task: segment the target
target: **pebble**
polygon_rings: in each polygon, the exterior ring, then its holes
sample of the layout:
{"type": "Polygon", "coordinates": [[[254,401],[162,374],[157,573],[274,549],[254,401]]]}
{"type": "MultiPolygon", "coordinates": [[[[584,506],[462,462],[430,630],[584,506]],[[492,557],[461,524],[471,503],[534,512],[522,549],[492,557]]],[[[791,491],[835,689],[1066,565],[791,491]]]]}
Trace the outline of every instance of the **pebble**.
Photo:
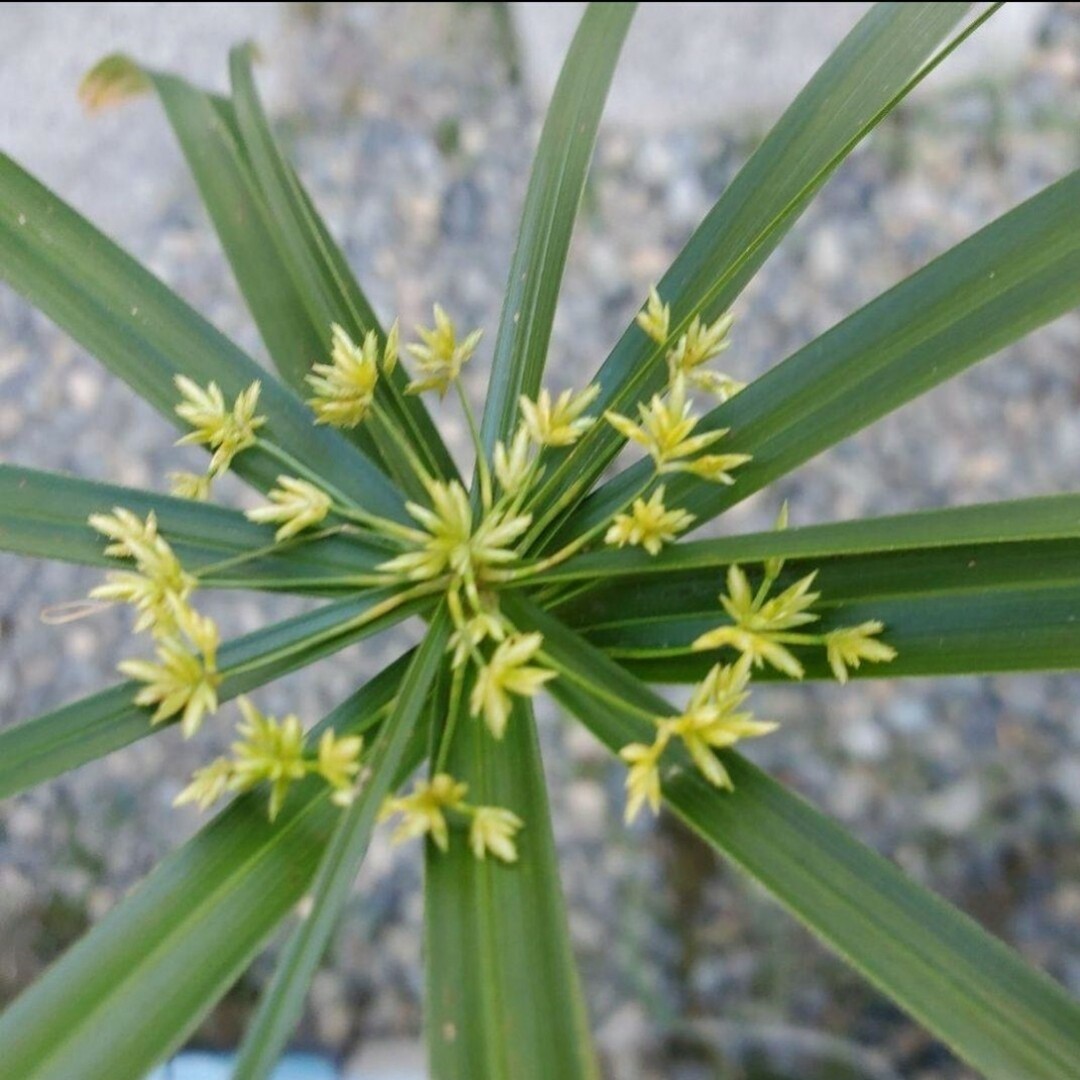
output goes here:
{"type": "Polygon", "coordinates": [[[928,826],[950,836],[960,836],[970,831],[979,819],[984,799],[982,784],[976,776],[959,781],[927,799],[923,807],[923,821],[928,826]]]}
{"type": "Polygon", "coordinates": [[[1054,788],[1071,807],[1080,810],[1080,756],[1061,758],[1052,768],[1050,779],[1054,788]]]}
{"type": "Polygon", "coordinates": [[[889,738],[879,725],[870,718],[864,716],[843,724],[839,728],[839,743],[855,761],[870,762],[879,762],[885,758],[890,748],[889,738]]]}

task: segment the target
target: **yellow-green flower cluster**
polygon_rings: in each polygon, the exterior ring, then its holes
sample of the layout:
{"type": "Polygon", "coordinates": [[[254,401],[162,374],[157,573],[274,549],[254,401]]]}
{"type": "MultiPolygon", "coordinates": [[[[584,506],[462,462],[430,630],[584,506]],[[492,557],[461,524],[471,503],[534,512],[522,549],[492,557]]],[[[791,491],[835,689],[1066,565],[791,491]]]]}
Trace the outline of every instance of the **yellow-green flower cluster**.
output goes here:
{"type": "Polygon", "coordinates": [[[244,720],[237,726],[238,740],[232,744],[230,757],[219,757],[194,773],[190,783],[173,801],[176,806],[193,803],[201,810],[206,810],[226,794],[247,792],[266,782],[270,788],[268,815],[271,821],[276,818],[292,785],[310,774],[319,775],[332,789],[331,799],[338,805],[347,806],[355,796],[363,742],[360,736],[339,736],[330,728],[323,733],[314,753],[307,750],[302,725],[296,716],[290,715],[281,720],[265,715],[247,698],[237,700],[244,720]]]}
{"type": "Polygon", "coordinates": [[[715,665],[693,691],[685,709],[680,715],[656,719],[656,734],[652,744],[632,743],[622,749],[620,755],[630,766],[626,783],[628,794],[626,821],[633,821],[643,806],[648,805],[654,813],[658,812],[661,798],[661,760],[673,741],[680,742],[702,775],[713,785],[730,790],[733,786],[729,774],[715,751],[732,747],[745,738],[759,737],[775,730],[777,724],[755,720],[751,712],[740,708],[747,698],[750,679],[750,661],[744,657],[732,666],[715,665]]]}
{"type": "Polygon", "coordinates": [[[191,444],[204,445],[213,452],[206,474],[179,472],[170,475],[173,494],[183,498],[206,500],[209,496],[213,480],[226,472],[237,454],[254,445],[257,440],[256,431],[265,424],[265,418],[256,414],[261,387],[260,381],[255,381],[237,396],[231,408],[227,407],[223,393],[213,380],[204,388],[186,376],[178,375],[174,381],[182,397],[174,412],[194,429],[178,441],[178,445],[191,444]]]}
{"type": "Polygon", "coordinates": [[[595,423],[595,418],[584,414],[599,394],[599,386],[594,384],[579,392],[568,389],[561,392],[557,398],[553,399],[549,390],[543,388],[534,402],[524,395],[518,400],[522,414],[522,428],[536,446],[565,447],[572,445],[595,423]]]}
{"type": "MultiPolygon", "coordinates": [[[[221,681],[216,659],[219,637],[215,622],[192,609],[189,600],[197,585],[196,577],[184,570],[168,542],[159,534],[156,516],[151,512],[144,520],[125,508],[115,508],[112,514],[92,514],[88,523],[112,542],[105,549],[109,556],[134,560],[135,570],[109,571],[105,583],[91,591],[91,598],[132,604],[138,613],[134,631],[149,631],[155,639],[155,658],[123,661],[119,670],[144,685],[135,695],[136,704],[153,707],[153,724],[180,715],[183,735],[190,738],[218,707],[217,689],[221,681]]],[[[185,375],[174,379],[182,399],[174,411],[193,428],[177,444],[203,444],[213,453],[206,474],[183,472],[170,474],[173,494],[201,501],[209,496],[213,480],[227,471],[236,455],[254,445],[265,418],[257,414],[261,383],[254,381],[228,405],[219,386],[211,381],[204,389],[185,375]]]]}
{"type": "Polygon", "coordinates": [[[508,493],[492,506],[475,512],[467,492],[458,481],[442,482],[428,480],[426,484],[431,506],[407,503],[408,512],[422,528],[397,531],[409,546],[404,552],[381,564],[378,569],[389,578],[420,583],[444,579],[447,600],[455,628],[448,645],[455,670],[471,661],[475,668],[475,680],[470,698],[471,715],[483,718],[494,737],[501,738],[506,728],[513,696],[533,696],[554,673],[527,663],[539,650],[543,638],[539,634],[517,635],[504,625],[491,589],[492,575],[507,568],[519,558],[515,546],[531,523],[531,516],[517,511],[508,493]],[[484,647],[488,641],[495,643],[490,656],[485,656],[484,647]]]}
{"type": "Polygon", "coordinates": [[[221,681],[216,660],[219,637],[215,622],[187,607],[176,615],[177,631],[157,638],[154,660],[131,659],[120,663],[119,671],[144,684],[134,697],[135,704],[156,708],[150,721],[155,724],[179,715],[184,738],[191,738],[199,729],[205,717],[216,712],[218,707],[217,689],[221,681]]]}
{"type": "Polygon", "coordinates": [[[513,696],[534,697],[546,682],[555,677],[555,671],[531,663],[542,648],[543,638],[540,633],[528,633],[513,633],[501,640],[486,661],[479,663],[470,699],[470,708],[473,716],[482,716],[491,734],[498,740],[503,737],[509,719],[513,696]]]}
{"type": "Polygon", "coordinates": [[[382,371],[389,374],[396,365],[398,358],[398,325],[395,321],[380,350],[377,332],[369,329],[360,345],[356,344],[339,324],[333,324],[331,330],[331,362],[315,364],[307,380],[314,392],[309,404],[316,416],[316,423],[348,429],[358,426],[368,415],[372,408],[380,375],[380,352],[382,371]]]}
{"type": "Polygon", "coordinates": [[[877,636],[883,632],[884,624],[878,620],[870,620],[853,627],[843,627],[824,634],[828,662],[837,680],[843,685],[848,679],[848,668],[858,669],[863,660],[873,663],[893,661],[897,654],[895,648],[879,640],[877,636]]]}
{"type": "Polygon", "coordinates": [[[387,799],[380,812],[380,821],[397,815],[400,819],[393,834],[394,844],[427,835],[439,850],[445,853],[449,848],[450,838],[448,815],[469,822],[469,845],[475,857],[482,860],[489,854],[507,863],[514,863],[519,858],[514,837],[524,824],[517,815],[507,809],[495,806],[472,805],[466,801],[469,786],[444,772],[435,774],[430,780],[418,780],[409,794],[387,799]]]}
{"type": "Polygon", "coordinates": [[[381,572],[413,581],[425,581],[447,576],[448,588],[455,589],[464,585],[472,594],[484,579],[485,571],[513,562],[518,556],[512,546],[531,524],[531,515],[514,513],[510,508],[493,507],[474,522],[474,514],[469,495],[457,480],[448,482],[428,481],[426,486],[431,505],[425,506],[412,502],[406,503],[406,509],[422,528],[399,530],[399,534],[409,546],[408,550],[379,566],[381,572]]]}
{"type": "Polygon", "coordinates": [[[599,395],[600,387],[594,384],[580,391],[564,390],[554,397],[548,389],[542,388],[534,400],[523,394],[519,399],[521,422],[508,444],[500,440],[496,442],[493,455],[493,467],[503,500],[511,500],[516,507],[528,496],[530,487],[538,481],[543,473],[539,458],[543,448],[567,448],[576,443],[596,423],[596,417],[585,412],[599,395]]]}
{"type": "Polygon", "coordinates": [[[473,716],[482,716],[494,737],[503,737],[511,706],[511,695],[533,696],[553,673],[528,664],[543,642],[540,634],[520,635],[509,633],[498,613],[494,596],[485,586],[491,571],[507,566],[518,558],[513,546],[530,524],[531,516],[515,512],[503,502],[482,513],[475,526],[472,505],[463,487],[456,480],[448,483],[429,482],[430,508],[408,503],[408,511],[425,529],[415,530],[412,549],[380,565],[379,570],[414,582],[446,578],[446,596],[455,628],[448,646],[455,669],[473,660],[476,670],[470,705],[473,716]],[[497,643],[490,656],[485,656],[481,646],[489,640],[497,643]]]}
{"type": "MultiPolygon", "coordinates": [[[[703,366],[730,346],[729,334],[734,321],[734,315],[728,311],[711,323],[706,323],[696,314],[687,328],[665,353],[671,383],[681,374],[691,386],[714,394],[723,403],[746,386],[726,374],[707,370],[703,366]]],[[[656,343],[663,346],[669,343],[671,317],[670,306],[663,303],[656,288],[652,286],[645,306],[636,319],[638,326],[656,343]]]]}
{"type": "MultiPolygon", "coordinates": [[[[400,363],[397,322],[383,341],[371,330],[357,344],[340,325],[331,326],[329,362],[316,364],[308,379],[314,423],[352,429],[372,416],[414,471],[426,498],[405,503],[413,525],[378,517],[333,489],[257,431],[266,420],[257,414],[259,383],[253,383],[229,405],[214,382],[203,388],[183,376],[176,380],[183,399],[175,410],[193,429],[180,442],[205,444],[213,453],[207,474],[172,473],[173,491],[200,500],[240,452],[256,444],[300,475],[280,475],[265,505],[247,512],[249,520],[276,526],[274,542],[301,541],[332,514],[347,523],[330,531],[348,533],[354,524],[390,551],[373,573],[356,577],[354,585],[389,585],[389,595],[372,609],[381,613],[415,598],[443,596],[454,626],[447,643],[451,701],[464,703],[496,740],[504,737],[517,698],[532,698],[555,676],[540,633],[521,631],[500,613],[498,589],[527,580],[601,540],[614,547],[637,546],[655,556],[695,522],[691,512],[667,505],[665,477],[680,473],[727,485],[749,455],[715,451],[726,429],[702,431],[688,395],[692,387],[727,397],[742,387],[704,366],[728,346],[729,314],[709,324],[696,317],[672,340],[670,310],[653,288],[637,325],[666,351],[667,386],[638,407],[637,420],[608,410],[603,416],[626,439],[642,447],[654,465],[647,482],[612,515],[554,552],[529,560],[533,534],[550,535],[566,502],[535,512],[532,497],[547,454],[577,445],[595,425],[599,386],[519,398],[520,424],[507,441],[496,441],[489,464],[459,376],[481,339],[478,329],[461,338],[444,310],[436,304],[433,321],[406,350],[418,366],[407,392],[458,390],[479,455],[479,492],[475,500],[458,480],[434,478],[408,444],[412,433],[399,427],[400,402],[383,412],[378,399],[380,381],[400,363]]],[[[767,664],[796,679],[805,671],[793,648],[818,645],[841,683],[863,662],[891,661],[896,651],[878,638],[885,627],[875,620],[812,634],[808,628],[819,619],[813,572],[778,588],[784,560],[773,557],[755,589],[741,565],[728,567],[726,592],[719,600],[729,622],[698,637],[694,650],[733,649],[739,658],[712,666],[679,715],[655,717],[653,739],[625,746],[620,754],[629,766],[627,820],[661,800],[664,764],[695,767],[713,786],[730,789],[733,782],[718,752],[775,729],[745,708],[752,671],[767,664]]],[[[141,683],[134,700],[153,709],[154,724],[176,716],[189,737],[218,706],[217,627],[189,605],[198,577],[185,571],[151,515],[144,519],[121,508],[90,520],[109,540],[108,554],[133,561],[134,568],[112,571],[93,598],[133,604],[137,628],[154,634],[155,658],[125,661],[120,669],[141,683]]],[[[175,802],[207,808],[226,795],[269,786],[268,815],[275,820],[294,784],[309,776],[322,777],[337,804],[348,804],[360,783],[362,739],[328,731],[310,748],[299,720],[291,714],[278,721],[241,698],[242,719],[230,751],[197,771],[175,802]]],[[[428,836],[440,851],[449,849],[451,823],[468,824],[470,848],[476,857],[515,862],[521,820],[508,808],[468,803],[468,786],[437,766],[433,776],[383,803],[381,817],[399,817],[395,840],[428,836]]]]}
{"type": "Polygon", "coordinates": [[[169,473],[170,491],[174,496],[195,501],[207,501],[211,494],[214,477],[208,473],[203,474],[186,471],[175,471],[169,473]]]}
{"type": "Polygon", "coordinates": [[[815,643],[816,637],[797,631],[801,627],[818,620],[819,616],[810,610],[821,595],[810,591],[817,573],[810,573],[776,595],[770,596],[771,582],[768,577],[756,591],[752,590],[746,574],[738,564],[733,564],[727,572],[727,595],[720,595],[720,603],[730,618],[732,624],[719,627],[700,636],[693,643],[694,650],[708,650],[729,646],[737,650],[759,668],[766,663],[795,679],[802,679],[804,668],[787,646],[815,643]]]}
{"type": "MultiPolygon", "coordinates": [[[[768,664],[792,678],[803,678],[804,667],[788,646],[824,646],[828,662],[838,682],[847,682],[849,668],[858,668],[862,661],[886,662],[896,658],[896,649],[878,639],[885,626],[876,620],[817,634],[807,632],[806,627],[821,618],[812,609],[821,594],[811,591],[818,572],[811,572],[773,595],[774,587],[784,568],[784,558],[772,557],[764,561],[764,573],[757,589],[753,589],[743,568],[735,563],[727,571],[727,594],[720,594],[720,603],[731,622],[699,636],[691,646],[696,651],[732,648],[741,655],[733,665],[716,664],[693,692],[686,710],[678,716],[656,720],[656,736],[652,743],[633,743],[623,748],[620,755],[628,765],[626,818],[630,822],[647,803],[657,813],[661,797],[661,760],[671,741],[679,739],[702,775],[715,786],[731,790],[731,778],[714,751],[734,746],[741,738],[762,736],[775,729],[775,724],[760,722],[741,707],[747,696],[752,669],[768,664]]],[[[786,502],[777,519],[777,529],[787,528],[788,515],[786,502]]]]}
{"type": "Polygon", "coordinates": [[[694,516],[683,509],[667,509],[664,504],[665,488],[661,484],[647,501],[642,497],[637,498],[633,503],[629,512],[620,513],[615,516],[605,535],[605,543],[622,548],[628,545],[642,546],[650,555],[657,555],[664,545],[671,542],[694,521],[694,516]]]}
{"type": "Polygon", "coordinates": [[[145,519],[119,506],[110,514],[92,514],[88,524],[111,541],[106,548],[106,555],[135,561],[136,571],[108,571],[106,583],[91,590],[91,598],[132,604],[137,611],[136,632],[149,631],[155,639],[155,659],[147,660],[134,659],[121,662],[119,671],[144,684],[134,697],[137,704],[155,708],[151,721],[155,724],[179,715],[185,738],[196,733],[205,716],[217,710],[217,688],[221,680],[216,664],[219,632],[211,619],[201,616],[190,606],[190,598],[196,587],[196,578],[184,570],[168,542],[159,534],[156,516],[151,512],[145,519]]]}
{"type": "Polygon", "coordinates": [[[138,613],[134,629],[136,633],[148,630],[158,637],[168,637],[177,632],[177,616],[186,609],[188,600],[197,583],[195,578],[184,571],[172,548],[159,533],[155,514],[151,511],[145,520],[118,506],[111,514],[93,514],[89,520],[91,527],[114,541],[105,551],[110,555],[134,560],[136,570],[108,571],[105,584],[95,587],[90,594],[90,598],[131,604],[138,613]]]}
{"type": "MultiPolygon", "coordinates": [[[[504,733],[514,696],[533,696],[553,673],[528,662],[540,650],[541,635],[517,635],[499,616],[492,586],[510,574],[521,555],[517,549],[533,518],[521,507],[540,471],[538,460],[541,448],[571,446],[596,420],[584,414],[599,392],[596,386],[581,392],[564,391],[555,398],[545,389],[535,399],[521,398],[522,421],[509,444],[497,443],[491,464],[500,489],[497,498],[482,466],[481,505],[476,507],[461,482],[436,480],[417,466],[417,475],[427,494],[427,502],[409,501],[405,507],[417,526],[370,519],[371,526],[401,550],[377,566],[378,581],[414,590],[431,585],[444,589],[456,625],[448,648],[455,671],[470,663],[475,667],[469,707],[498,738],[504,733]]],[[[332,327],[331,363],[317,365],[309,381],[316,393],[309,402],[319,422],[353,427],[378,408],[374,398],[381,372],[389,372],[399,360],[396,322],[379,357],[378,337],[371,331],[358,346],[339,325],[332,327]]],[[[417,327],[420,341],[405,347],[419,369],[406,389],[413,394],[433,389],[443,396],[453,384],[460,388],[460,373],[481,339],[479,329],[461,339],[445,310],[436,304],[433,328],[417,327]]],[[[282,475],[270,496],[270,504],[248,512],[250,520],[279,525],[275,540],[284,541],[321,522],[332,510],[350,516],[348,508],[336,507],[328,495],[307,480],[282,475]]]]}
{"type": "Polygon", "coordinates": [[[642,446],[653,460],[657,474],[685,472],[705,480],[729,485],[734,482],[731,471],[750,460],[750,455],[738,453],[720,454],[703,452],[725,436],[729,429],[720,429],[694,434],[700,419],[693,413],[693,402],[687,398],[687,377],[677,372],[664,394],[655,394],[648,404],[638,404],[639,423],[611,410],[604,417],[624,437],[642,446]]]}
{"type": "Polygon", "coordinates": [[[831,669],[841,684],[847,681],[849,668],[858,668],[863,660],[874,663],[891,661],[896,655],[895,649],[876,638],[885,628],[880,621],[868,621],[853,627],[841,627],[823,634],[807,633],[804,628],[821,617],[811,610],[821,595],[811,591],[817,572],[806,575],[775,595],[770,594],[784,563],[773,559],[756,591],[751,588],[747,575],[739,565],[733,563],[727,573],[727,593],[720,596],[720,603],[732,622],[698,636],[691,647],[698,651],[732,647],[757,668],[767,664],[792,678],[801,679],[805,673],[803,665],[790,650],[789,646],[824,646],[831,669]]]}
{"type": "Polygon", "coordinates": [[[422,342],[408,345],[406,350],[417,363],[420,375],[410,382],[406,388],[408,393],[417,394],[434,389],[443,397],[451,385],[459,377],[462,367],[471,358],[482,336],[482,330],[474,330],[458,342],[455,325],[441,306],[436,304],[434,308],[434,328],[416,327],[422,342]]]}
{"type": "MultiPolygon", "coordinates": [[[[635,322],[657,344],[668,347],[665,354],[669,378],[663,391],[653,395],[647,403],[638,402],[638,420],[609,409],[604,418],[626,439],[642,447],[653,461],[655,476],[684,472],[709,482],[731,485],[735,480],[731,472],[751,459],[746,453],[717,453],[710,449],[728,433],[728,429],[697,431],[700,421],[688,396],[688,387],[708,390],[724,401],[744,387],[726,375],[706,370],[703,365],[726,349],[733,318],[729,313],[708,324],[697,315],[671,345],[671,307],[663,302],[655,286],[635,322]]],[[[605,536],[606,543],[617,546],[638,545],[654,556],[694,521],[692,515],[679,508],[668,508],[664,502],[664,489],[661,485],[646,502],[643,491],[628,510],[617,514],[605,536]]]]}
{"type": "Polygon", "coordinates": [[[320,523],[325,519],[332,507],[332,501],[326,493],[308,481],[283,475],[277,478],[277,486],[269,492],[269,503],[246,512],[247,519],[259,523],[272,523],[278,525],[275,535],[275,542],[280,543],[292,538],[302,531],[320,523]]]}

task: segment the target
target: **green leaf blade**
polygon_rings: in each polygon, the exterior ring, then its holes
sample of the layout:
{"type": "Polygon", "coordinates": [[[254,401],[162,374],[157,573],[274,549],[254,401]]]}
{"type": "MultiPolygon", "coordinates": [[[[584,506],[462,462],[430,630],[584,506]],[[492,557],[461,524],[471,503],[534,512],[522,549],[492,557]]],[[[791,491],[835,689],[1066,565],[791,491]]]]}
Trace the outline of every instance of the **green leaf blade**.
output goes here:
{"type": "MultiPolygon", "coordinates": [[[[358,342],[370,330],[385,339],[373,309],[275,137],[261,103],[252,72],[253,47],[240,45],[230,52],[230,72],[239,133],[251,162],[251,168],[269,210],[269,229],[280,250],[284,271],[289,275],[317,335],[328,342],[331,323],[338,323],[358,342]]],[[[405,431],[432,474],[447,480],[458,476],[456,466],[421,397],[404,394],[406,378],[402,368],[381,379],[376,395],[405,431]]],[[[423,493],[407,462],[398,455],[393,442],[382,447],[399,483],[413,494],[423,493]]],[[[302,387],[310,365],[296,362],[292,376],[302,387]]],[[[362,445],[369,443],[366,426],[356,430],[362,445]]]]}
{"type": "MultiPolygon", "coordinates": [[[[0,154],[0,277],[56,322],[174,425],[181,426],[174,410],[179,398],[173,379],[183,373],[202,385],[215,380],[229,399],[257,380],[263,385],[258,410],[269,419],[263,432],[295,457],[316,464],[322,476],[369,511],[399,520],[405,518],[402,497],[378,468],[337,433],[313,425],[306,406],[121,249],[6,156],[0,154]]],[[[277,459],[254,447],[235,458],[232,470],[263,490],[272,486],[282,468],[277,459]]]]}
{"type": "MultiPolygon", "coordinates": [[[[664,773],[664,801],[695,831],[765,885],[778,900],[856,968],[991,1080],[1069,1080],[1080,1057],[1080,1007],[1060,986],[1032,968],[967,917],[917,885],[884,858],[860,844],[810,806],[730,750],[720,755],[735,784],[734,793],[722,793],[711,787],[685,757],[664,773]]],[[[634,741],[651,741],[652,728],[640,713],[672,714],[671,705],[526,599],[514,595],[504,605],[511,619],[545,634],[545,650],[562,675],[549,686],[557,698],[574,713],[614,752],[634,741]]]]}
{"type": "MultiPolygon", "coordinates": [[[[661,299],[671,304],[673,337],[697,314],[708,321],[726,311],[846,155],[899,102],[929,68],[928,60],[972,6],[966,3],[878,3],[863,17],[801,92],[711,210],[659,284],[661,299]]],[[[627,411],[661,386],[667,374],[662,349],[631,323],[599,371],[600,396],[595,409],[627,411]]],[[[607,424],[597,424],[568,452],[552,456],[539,502],[550,506],[561,486],[572,482],[580,498],[589,488],[622,446],[622,439],[607,424]]]]}
{"type": "MultiPolygon", "coordinates": [[[[732,487],[702,484],[679,475],[669,486],[669,501],[694,513],[701,524],[848,436],[1080,303],[1080,231],[1075,228],[1075,208],[1080,198],[1080,170],[1051,185],[943,255],[788,358],[703,419],[700,430],[732,429],[721,445],[723,451],[750,453],[754,459],[739,469],[732,487]]],[[[574,536],[613,511],[649,470],[639,463],[588,498],[566,527],[574,536]]]]}
{"type": "MultiPolygon", "coordinates": [[[[780,557],[787,561],[775,587],[780,590],[814,572],[820,632],[877,619],[885,624],[884,638],[900,653],[892,663],[862,666],[851,676],[865,678],[1075,669],[1080,651],[1080,496],[1062,495],[692,542],[673,546],[654,557],[628,551],[598,552],[578,558],[553,571],[546,598],[563,620],[646,679],[662,682],[697,681],[724,654],[692,652],[695,638],[728,620],[717,598],[726,591],[726,567],[738,561],[756,581],[763,560],[780,557]]],[[[795,648],[809,679],[832,677],[820,648],[795,648]]],[[[759,678],[778,678],[769,668],[759,678]]]]}
{"type": "MultiPolygon", "coordinates": [[[[133,698],[139,684],[126,682],[44,715],[0,731],[0,798],[6,797],[121,748],[156,732],[149,721],[153,710],[134,705],[133,698]]],[[[338,601],[225,643],[217,659],[224,679],[218,692],[221,703],[342,649],[425,609],[423,600],[406,603],[382,615],[373,615],[375,607],[388,597],[386,592],[372,592],[359,599],[338,601]]]]}
{"type": "Polygon", "coordinates": [[[668,575],[673,572],[722,568],[734,562],[755,563],[771,558],[828,560],[846,556],[922,551],[964,547],[1035,541],[1080,538],[1080,494],[1061,494],[869,518],[679,543],[666,547],[655,557],[635,548],[601,550],[580,555],[529,579],[538,584],[565,584],[624,577],[645,578],[668,575]]]}
{"type": "Polygon", "coordinates": [[[283,263],[283,255],[274,237],[272,216],[256,185],[238,138],[234,108],[229,101],[206,94],[179,77],[155,72],[148,74],[198,187],[202,200],[234,273],[238,285],[274,365],[296,393],[307,393],[303,375],[325,354],[329,331],[319,335],[283,263]]]}
{"type": "MultiPolygon", "coordinates": [[[[309,778],[291,795],[274,825],[266,820],[266,794],[256,791],[237,800],[170,857],[0,1016],[0,1057],[11,1076],[47,1080],[142,1080],[150,1069],[178,1047],[237,978],[306,891],[341,811],[330,805],[325,785],[309,778]]],[[[409,659],[405,656],[349,698],[312,731],[314,737],[330,726],[342,734],[366,733],[381,720],[398,690],[409,659]]],[[[412,740],[397,780],[416,767],[423,753],[423,740],[412,740]]]]}
{"type": "Polygon", "coordinates": [[[481,431],[485,451],[490,454],[497,439],[505,440],[512,434],[520,394],[535,398],[540,387],[558,296],[575,219],[582,196],[603,107],[621,48],[637,4],[592,3],[587,7],[566,58],[548,110],[533,166],[503,305],[481,431]]]}
{"type": "Polygon", "coordinates": [[[356,800],[344,811],[322,857],[311,889],[312,907],[287,942],[274,977],[243,1040],[234,1069],[234,1080],[261,1080],[270,1075],[301,1014],[308,987],[336,926],[369,842],[380,808],[399,776],[431,686],[442,662],[450,624],[444,604],[431,622],[402,679],[400,691],[365,766],[367,777],[356,800]]]}
{"type": "Polygon", "coordinates": [[[598,1077],[583,999],[571,949],[554,848],[543,768],[531,706],[516,704],[503,741],[496,746],[481,720],[469,716],[462,705],[446,770],[470,784],[468,799],[475,804],[504,806],[526,823],[516,838],[520,859],[509,867],[493,857],[476,860],[464,835],[454,835],[445,854],[428,843],[425,864],[425,939],[427,954],[427,999],[425,1025],[430,1067],[436,1080],[468,1080],[481,1075],[492,1080],[569,1080],[598,1077]]]}
{"type": "MultiPolygon", "coordinates": [[[[28,556],[119,569],[123,563],[104,554],[105,540],[86,523],[90,515],[122,507],[144,517],[153,511],[162,532],[187,570],[198,570],[269,547],[272,531],[247,520],[241,513],[209,503],[195,502],[70,476],[0,464],[0,550],[28,556]]],[[[370,572],[386,558],[386,551],[365,543],[360,537],[330,537],[297,545],[277,545],[232,573],[246,580],[259,579],[278,590],[313,591],[313,583],[370,572]]],[[[229,580],[225,568],[220,575],[208,575],[201,582],[208,587],[220,586],[229,580]]]]}
{"type": "MultiPolygon", "coordinates": [[[[883,639],[898,650],[897,658],[885,664],[865,664],[849,674],[854,679],[888,679],[902,677],[1070,671],[1080,670],[1080,586],[1073,584],[1043,588],[1033,587],[878,598],[822,605],[822,621],[813,625],[822,632],[875,619],[885,623],[883,639]]],[[[717,605],[713,613],[586,630],[588,639],[647,680],[663,683],[697,681],[718,661],[731,662],[733,652],[693,652],[691,643],[700,635],[726,621],[717,605]]],[[[804,666],[807,679],[832,679],[821,649],[792,648],[804,666]]],[[[763,681],[786,678],[768,667],[758,674],[763,681]]]]}

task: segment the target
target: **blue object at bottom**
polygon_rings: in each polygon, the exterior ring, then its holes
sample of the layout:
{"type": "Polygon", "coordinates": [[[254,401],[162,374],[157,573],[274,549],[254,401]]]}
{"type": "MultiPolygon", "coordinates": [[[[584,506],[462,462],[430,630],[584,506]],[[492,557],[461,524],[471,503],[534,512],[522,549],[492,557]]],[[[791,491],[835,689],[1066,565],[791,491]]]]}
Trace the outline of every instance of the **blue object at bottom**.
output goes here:
{"type": "MultiPolygon", "coordinates": [[[[207,1052],[184,1052],[167,1064],[154,1071],[146,1080],[230,1080],[234,1056],[207,1052]]],[[[293,1053],[281,1059],[271,1076],[271,1080],[340,1080],[340,1074],[332,1064],[324,1058],[314,1055],[293,1053]]]]}

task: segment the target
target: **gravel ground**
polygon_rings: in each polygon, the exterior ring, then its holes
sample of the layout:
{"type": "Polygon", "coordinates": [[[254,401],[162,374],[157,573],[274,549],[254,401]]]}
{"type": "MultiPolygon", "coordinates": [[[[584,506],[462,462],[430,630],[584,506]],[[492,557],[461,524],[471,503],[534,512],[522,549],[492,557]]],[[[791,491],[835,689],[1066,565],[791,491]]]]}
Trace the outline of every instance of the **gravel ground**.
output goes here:
{"type": "MultiPolygon", "coordinates": [[[[626,832],[620,824],[622,775],[585,735],[547,711],[543,727],[564,880],[595,1025],[613,1077],[710,1077],[718,1049],[736,1074],[758,1052],[795,1054],[802,1077],[821,1056],[854,1057],[853,1074],[954,1079],[971,1075],[774,907],[763,893],[667,822],[626,832]],[[838,1037],[838,1044],[804,1037],[807,1028],[838,1037]]],[[[379,309],[416,322],[437,299],[465,323],[494,327],[538,121],[515,77],[516,61],[499,6],[489,5],[295,5],[294,85],[304,89],[281,122],[303,176],[379,309]]],[[[1080,994],[1080,716],[1077,678],[1029,676],[764,689],[758,710],[784,722],[783,733],[753,746],[760,761],[1080,994]]],[[[1030,64],[1010,85],[975,86],[893,118],[837,175],[740,301],[730,371],[749,380],[900,278],[1079,163],[1080,11],[1075,3],[1052,6],[1030,64]]],[[[767,527],[784,497],[796,524],[1072,489],[1080,443],[1080,317],[1072,315],[891,416],[725,516],[724,532],[767,527]]],[[[212,752],[213,735],[193,747],[168,731],[0,807],[0,998],[13,995],[198,824],[168,805],[192,766],[212,752]]],[[[593,368],[755,143],[753,134],[682,128],[664,135],[604,134],[570,261],[549,362],[556,385],[593,368]]],[[[182,457],[163,422],[43,319],[7,291],[0,295],[0,457],[7,461],[155,488],[182,457]]],[[[420,866],[416,848],[392,850],[379,839],[363,872],[351,915],[317,983],[302,1039],[347,1058],[372,1040],[410,1036],[420,1022],[420,866]]],[[[0,556],[0,723],[10,724],[103,686],[126,647],[126,618],[119,612],[60,628],[41,624],[41,609],[85,594],[95,573],[0,556]]],[[[190,183],[166,190],[155,226],[138,239],[134,252],[228,334],[262,355],[190,183]]],[[[258,696],[314,720],[403,645],[403,636],[353,649],[258,696]]],[[[199,1033],[203,1044],[228,1045],[271,966],[265,956],[199,1033]]],[[[248,630],[301,607],[300,602],[230,595],[217,610],[229,627],[248,630]]],[[[478,397],[486,379],[482,361],[471,372],[478,397]]]]}

